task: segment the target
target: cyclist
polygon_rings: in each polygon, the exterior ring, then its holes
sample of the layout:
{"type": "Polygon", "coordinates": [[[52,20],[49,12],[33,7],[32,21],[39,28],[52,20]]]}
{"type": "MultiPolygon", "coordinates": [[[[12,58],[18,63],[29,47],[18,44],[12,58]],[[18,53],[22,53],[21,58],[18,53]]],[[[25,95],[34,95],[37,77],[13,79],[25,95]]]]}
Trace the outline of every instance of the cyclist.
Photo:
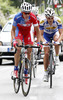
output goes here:
{"type": "MultiPolygon", "coordinates": [[[[40,20],[40,15],[38,13],[39,11],[37,5],[36,7],[32,7],[32,13],[34,13],[37,19],[38,23],[39,26],[40,20]]],[[[38,48],[37,56],[38,54],[37,59],[40,59],[40,52],[41,54],[42,45],[40,45],[41,47],[39,50],[38,48]]],[[[35,41],[37,41],[36,38],[36,30],[35,32],[34,28],[32,24],[32,28],[34,35],[35,41]]]]}
{"type": "MultiPolygon", "coordinates": [[[[61,41],[63,36],[61,35],[63,35],[62,32],[62,25],[61,20],[57,17],[55,17],[55,11],[51,8],[47,7],[49,8],[46,8],[45,13],[45,17],[40,23],[40,30],[42,37],[42,42],[46,42],[44,43],[49,42],[50,42],[50,38],[54,38],[52,39],[56,42],[60,42],[61,41]]],[[[44,59],[44,68],[45,72],[44,77],[44,81],[47,82],[48,80],[48,74],[47,70],[48,64],[49,50],[49,48],[50,47],[46,46],[44,48],[44,54],[45,52],[44,59]]],[[[56,64],[57,66],[59,63],[59,45],[56,44],[55,46],[56,58],[55,56],[56,64]]]]}
{"type": "MultiPolygon", "coordinates": [[[[32,8],[32,5],[31,4],[27,2],[23,2],[21,5],[21,12],[16,15],[15,15],[12,27],[11,34],[11,44],[13,42],[14,47],[17,48],[17,51],[14,57],[15,62],[14,71],[14,76],[18,77],[18,73],[17,75],[18,71],[18,65],[20,57],[20,54],[21,48],[20,48],[16,46],[17,42],[19,46],[20,45],[22,44],[22,40],[24,36],[24,44],[27,45],[33,45],[33,41],[34,43],[33,38],[33,34],[31,30],[32,23],[36,31],[37,35],[37,40],[38,40],[37,44],[39,44],[40,40],[40,35],[39,28],[36,16],[31,12],[32,8]]],[[[30,48],[26,49],[28,50],[28,59],[30,60],[31,53],[32,49],[30,48]]],[[[27,68],[25,68],[25,73],[27,73],[27,68]]]]}

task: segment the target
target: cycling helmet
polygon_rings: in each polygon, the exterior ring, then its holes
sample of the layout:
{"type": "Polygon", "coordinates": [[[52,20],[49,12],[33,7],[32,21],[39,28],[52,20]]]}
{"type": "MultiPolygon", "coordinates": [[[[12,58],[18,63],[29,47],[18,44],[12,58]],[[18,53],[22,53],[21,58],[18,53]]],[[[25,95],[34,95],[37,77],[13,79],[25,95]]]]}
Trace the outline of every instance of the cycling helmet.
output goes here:
{"type": "Polygon", "coordinates": [[[49,8],[46,8],[45,12],[45,16],[50,17],[55,15],[55,13],[54,9],[47,7],[49,8]]]}
{"type": "Polygon", "coordinates": [[[38,7],[32,7],[32,13],[35,13],[33,14],[38,15],[38,7]]]}
{"type": "Polygon", "coordinates": [[[23,2],[21,5],[21,11],[24,12],[31,12],[32,8],[32,5],[31,4],[27,2],[23,2]]]}

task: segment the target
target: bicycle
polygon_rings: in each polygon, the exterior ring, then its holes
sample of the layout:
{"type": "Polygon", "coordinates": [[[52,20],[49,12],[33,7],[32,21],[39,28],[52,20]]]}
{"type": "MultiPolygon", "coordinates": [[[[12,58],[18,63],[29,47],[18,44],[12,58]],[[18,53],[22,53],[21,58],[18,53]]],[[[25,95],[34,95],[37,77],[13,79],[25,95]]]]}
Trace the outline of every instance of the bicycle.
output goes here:
{"type": "Polygon", "coordinates": [[[63,0],[57,0],[56,10],[58,15],[58,16],[62,16],[63,14],[63,0]]]}
{"type": "Polygon", "coordinates": [[[48,7],[50,7],[54,9],[55,9],[56,13],[57,11],[58,16],[62,16],[63,14],[63,0],[45,0],[45,9],[48,7]]]}
{"type": "Polygon", "coordinates": [[[46,0],[44,1],[45,3],[45,9],[48,7],[54,8],[54,4],[53,0],[46,0]]]}
{"type": "MultiPolygon", "coordinates": [[[[48,77],[50,78],[50,88],[52,88],[52,75],[54,75],[55,74],[56,64],[55,62],[53,49],[54,44],[57,44],[52,42],[52,38],[49,40],[51,40],[48,44],[50,48],[49,55],[49,64],[47,69],[48,73],[48,77]]],[[[42,43],[42,45],[45,45],[45,43],[42,43]]],[[[60,45],[59,43],[58,45],[60,45]]]]}
{"type": "Polygon", "coordinates": [[[18,47],[22,47],[21,51],[19,64],[18,69],[18,78],[16,78],[10,77],[13,79],[14,89],[15,93],[18,93],[20,88],[20,85],[21,83],[23,95],[26,96],[27,96],[30,90],[31,82],[31,78],[32,72],[31,74],[32,70],[32,65],[31,60],[30,62],[28,58],[26,58],[25,53],[26,49],[29,48],[40,48],[36,46],[25,45],[27,46],[22,45],[18,46],[17,44],[18,47]],[[25,64],[27,64],[28,72],[28,76],[25,76],[24,72],[25,66],[25,64]],[[25,79],[27,79],[27,84],[25,83],[25,79]]]}

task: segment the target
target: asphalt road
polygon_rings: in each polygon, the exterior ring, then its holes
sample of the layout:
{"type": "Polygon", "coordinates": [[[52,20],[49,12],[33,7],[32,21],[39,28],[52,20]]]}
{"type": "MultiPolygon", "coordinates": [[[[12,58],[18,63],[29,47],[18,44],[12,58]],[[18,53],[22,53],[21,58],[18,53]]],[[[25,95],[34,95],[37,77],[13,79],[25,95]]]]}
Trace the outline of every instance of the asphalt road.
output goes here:
{"type": "Polygon", "coordinates": [[[56,73],[53,77],[53,86],[51,90],[49,87],[49,82],[43,82],[43,78],[44,72],[43,63],[42,65],[38,65],[37,71],[37,75],[35,79],[34,78],[32,79],[31,88],[29,93],[27,97],[24,97],[22,93],[21,88],[20,89],[19,93],[17,94],[15,94],[13,87],[13,81],[11,79],[11,73],[13,70],[13,65],[12,61],[3,61],[3,65],[1,66],[0,67],[0,100],[63,100],[63,62],[59,62],[59,66],[56,67],[56,73]]]}

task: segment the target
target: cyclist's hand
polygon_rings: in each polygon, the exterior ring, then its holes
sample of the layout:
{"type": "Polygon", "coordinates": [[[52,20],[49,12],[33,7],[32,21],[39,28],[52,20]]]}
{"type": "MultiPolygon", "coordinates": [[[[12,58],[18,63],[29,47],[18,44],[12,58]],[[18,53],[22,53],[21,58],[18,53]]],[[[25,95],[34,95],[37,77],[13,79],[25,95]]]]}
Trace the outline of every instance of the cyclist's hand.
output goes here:
{"type": "Polygon", "coordinates": [[[18,43],[14,38],[13,40],[13,45],[15,48],[18,43]]]}
{"type": "Polygon", "coordinates": [[[43,46],[41,46],[43,45],[39,43],[41,42],[37,42],[37,46],[41,47],[38,49],[41,50],[43,46]]]}
{"type": "Polygon", "coordinates": [[[40,43],[40,49],[44,48],[43,47],[42,43],[41,45],[40,43]]]}
{"type": "Polygon", "coordinates": [[[57,41],[56,40],[56,43],[54,40],[54,45],[59,45],[61,43],[57,41]]]}
{"type": "Polygon", "coordinates": [[[37,42],[37,46],[40,46],[40,42],[37,42]]]}
{"type": "Polygon", "coordinates": [[[43,44],[46,46],[49,44],[48,41],[44,41],[43,44]]]}

